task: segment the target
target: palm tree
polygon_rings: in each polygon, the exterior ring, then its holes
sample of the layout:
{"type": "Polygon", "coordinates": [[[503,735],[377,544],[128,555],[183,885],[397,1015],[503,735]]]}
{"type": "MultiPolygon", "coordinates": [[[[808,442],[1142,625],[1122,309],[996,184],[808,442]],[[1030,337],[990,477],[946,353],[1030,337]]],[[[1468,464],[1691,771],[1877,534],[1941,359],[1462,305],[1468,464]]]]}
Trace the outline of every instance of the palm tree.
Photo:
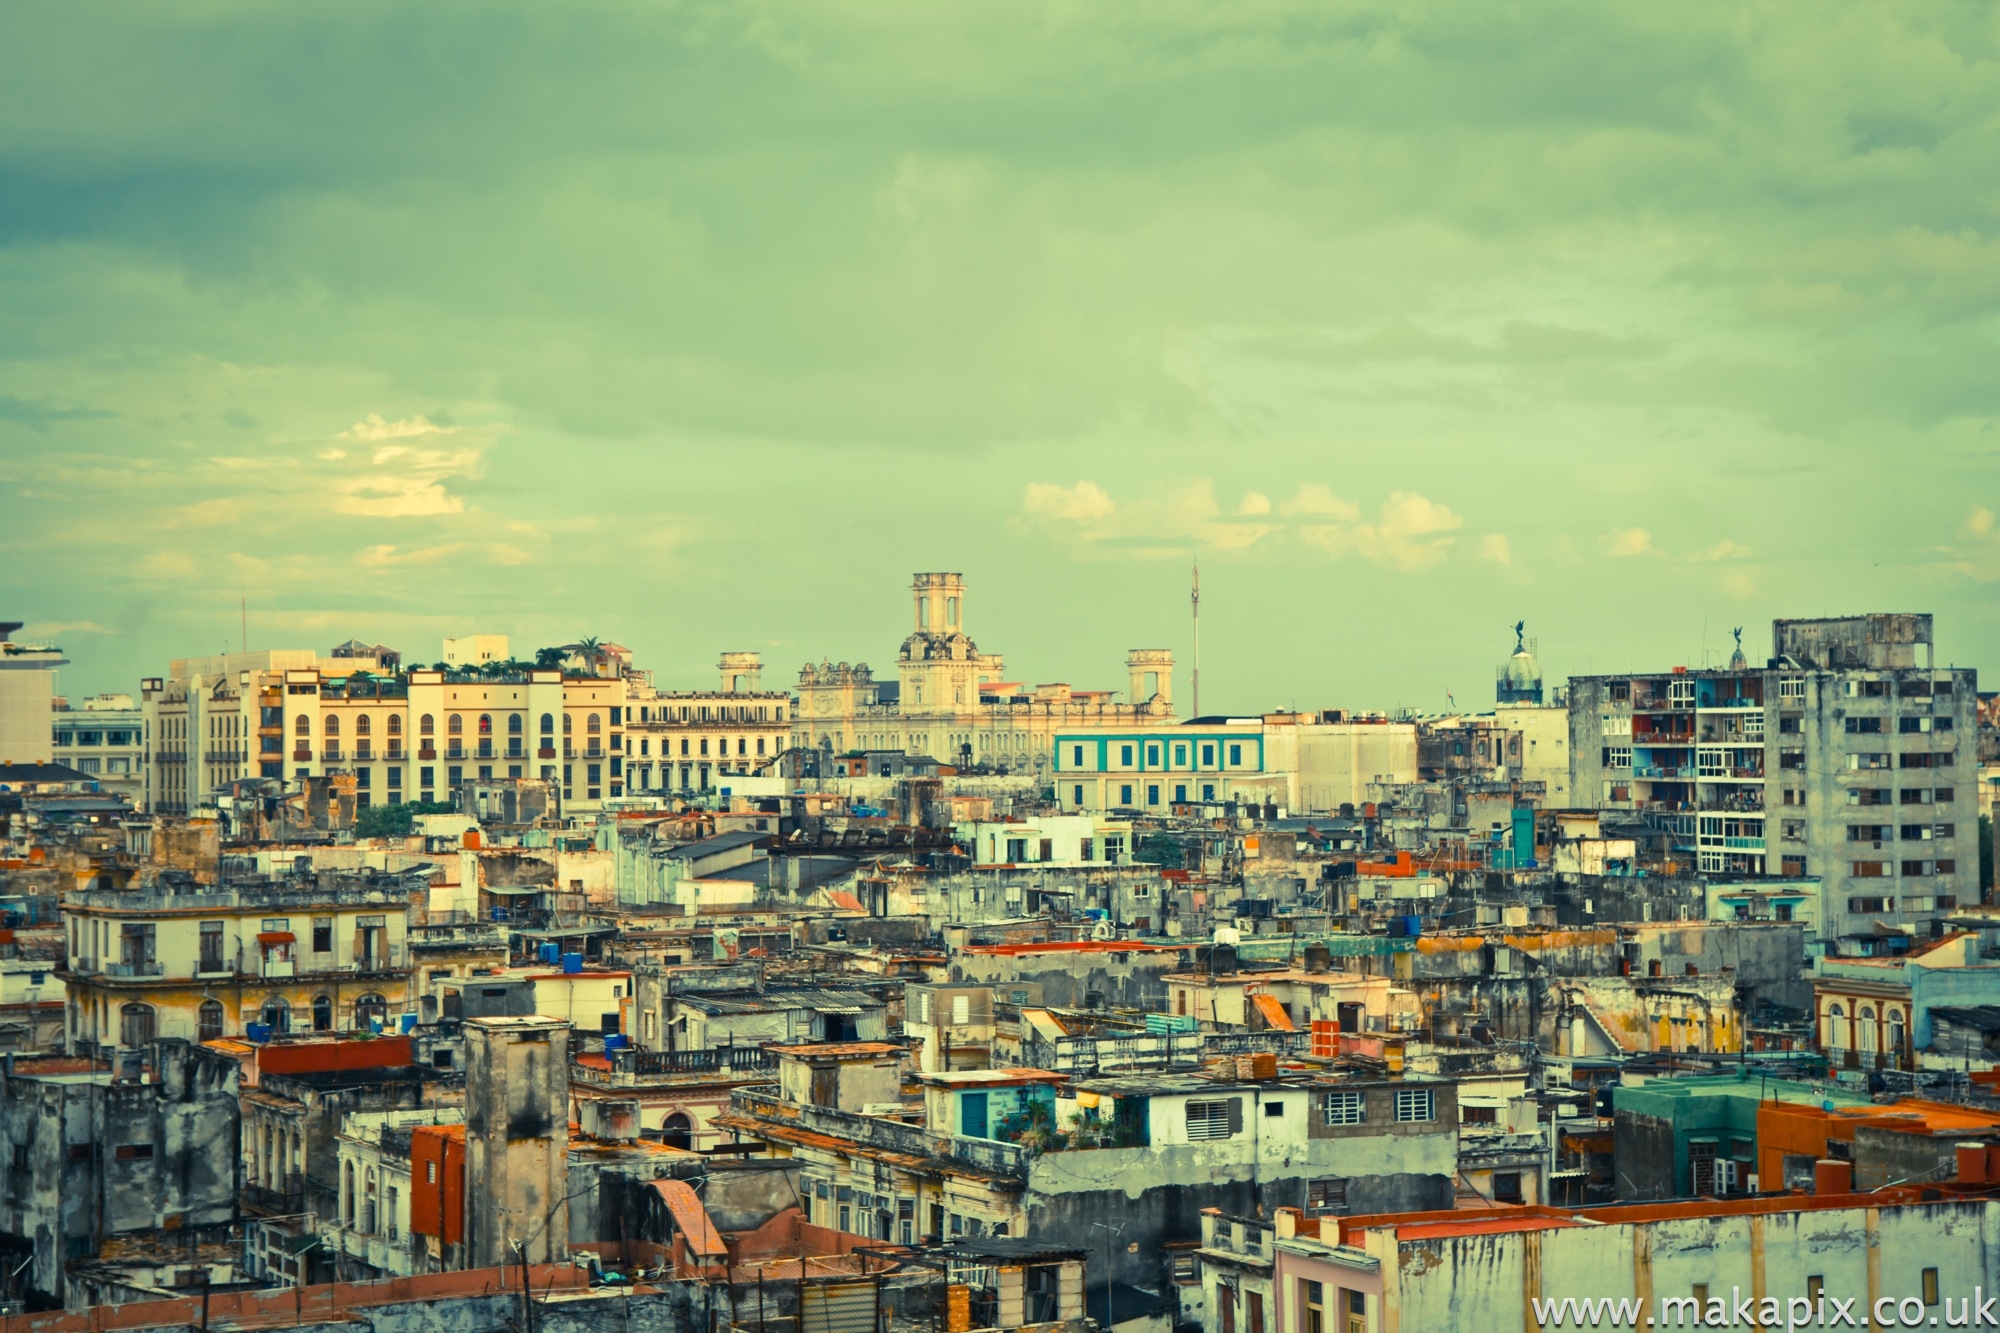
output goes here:
{"type": "Polygon", "coordinates": [[[557,647],[544,647],[537,650],[534,659],[537,668],[547,670],[560,668],[567,655],[564,649],[557,647]]]}

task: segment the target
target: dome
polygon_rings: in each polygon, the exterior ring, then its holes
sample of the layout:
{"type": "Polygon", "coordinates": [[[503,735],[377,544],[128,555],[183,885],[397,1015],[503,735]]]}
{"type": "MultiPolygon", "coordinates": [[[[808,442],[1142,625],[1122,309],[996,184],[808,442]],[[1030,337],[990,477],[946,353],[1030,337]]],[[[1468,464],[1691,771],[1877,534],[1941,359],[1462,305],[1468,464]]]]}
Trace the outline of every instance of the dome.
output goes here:
{"type": "Polygon", "coordinates": [[[1509,687],[1517,690],[1534,688],[1541,682],[1541,673],[1537,659],[1533,653],[1522,647],[1511,656],[1503,670],[1503,682],[1509,687]]]}

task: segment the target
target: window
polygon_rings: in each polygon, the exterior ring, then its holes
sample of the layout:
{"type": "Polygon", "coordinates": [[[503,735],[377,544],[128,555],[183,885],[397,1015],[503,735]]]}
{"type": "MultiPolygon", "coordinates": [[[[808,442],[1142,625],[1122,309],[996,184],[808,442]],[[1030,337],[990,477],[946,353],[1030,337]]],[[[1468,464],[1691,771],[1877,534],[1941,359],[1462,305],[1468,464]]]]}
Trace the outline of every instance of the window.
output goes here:
{"type": "Polygon", "coordinates": [[[1244,1333],[1264,1333],[1264,1307],[1263,1294],[1252,1291],[1245,1294],[1245,1308],[1244,1333]]]}
{"type": "Polygon", "coordinates": [[[154,1145],[150,1143],[126,1144],[118,1145],[114,1155],[116,1160],[123,1161],[150,1160],[154,1155],[154,1145]]]}
{"type": "Polygon", "coordinates": [[[597,734],[601,732],[602,726],[600,714],[592,713],[587,716],[586,729],[587,734],[597,734]]]}
{"type": "Polygon", "coordinates": [[[1133,787],[1129,784],[1122,784],[1120,787],[1120,804],[1128,806],[1132,804],[1133,800],[1133,787]]]}
{"type": "Polygon", "coordinates": [[[1202,1101],[1189,1100],[1186,1104],[1187,1139],[1192,1142],[1228,1139],[1241,1130],[1241,1098],[1231,1098],[1224,1100],[1202,1101]]]}
{"type": "Polygon", "coordinates": [[[198,1011],[198,1040],[205,1042],[218,1039],[224,1035],[225,1017],[223,1006],[217,1001],[211,999],[203,1002],[198,1011]]]}
{"type": "Polygon", "coordinates": [[[1365,1096],[1360,1091],[1337,1091],[1326,1094],[1323,1102],[1325,1123],[1331,1125],[1358,1125],[1365,1122],[1365,1096]]]}
{"type": "Polygon", "coordinates": [[[333,936],[333,917],[314,917],[312,924],[312,948],[315,953],[330,953],[334,951],[333,936]]]}
{"type": "Polygon", "coordinates": [[[1493,1188],[1492,1198],[1497,1202],[1523,1203],[1520,1172],[1495,1172],[1492,1178],[1493,1188]]]}
{"type": "Polygon", "coordinates": [[[1233,743],[1228,746],[1228,764],[1233,767],[1240,766],[1242,762],[1242,748],[1240,744],[1233,743]]]}
{"type": "Polygon", "coordinates": [[[1865,914],[1889,911],[1889,899],[1885,897],[1869,896],[1861,897],[1849,897],[1848,904],[1848,911],[1853,914],[1865,914]]]}
{"type": "Polygon", "coordinates": [[[1939,1270],[1934,1267],[1928,1267],[1921,1270],[1922,1302],[1927,1306],[1936,1306],[1939,1302],[1939,1270]]]}
{"type": "Polygon", "coordinates": [[[303,739],[309,739],[311,734],[310,719],[306,714],[301,714],[295,719],[294,730],[296,736],[303,739]]]}
{"type": "Polygon", "coordinates": [[[464,728],[462,715],[454,714],[447,719],[447,734],[453,736],[462,736],[464,728]]]}
{"type": "Polygon", "coordinates": [[[540,734],[544,736],[552,736],[554,732],[554,722],[552,714],[546,713],[541,715],[539,726],[540,734]]]}
{"type": "Polygon", "coordinates": [[[1394,1119],[1398,1122],[1427,1122],[1434,1119],[1435,1101],[1434,1090],[1426,1088],[1399,1088],[1394,1093],[1394,1119]]]}
{"type": "Polygon", "coordinates": [[[1120,747],[1120,763],[1125,766],[1130,766],[1134,760],[1134,747],[1128,743],[1120,747]]]}
{"type": "Polygon", "coordinates": [[[435,725],[433,715],[425,714],[419,718],[419,734],[424,737],[432,737],[435,733],[435,725]]]}
{"type": "Polygon", "coordinates": [[[1306,1210],[1308,1215],[1343,1214],[1347,1213],[1347,1178],[1326,1177],[1308,1181],[1306,1196],[1306,1210]]]}
{"type": "Polygon", "coordinates": [[[1156,806],[1160,804],[1160,787],[1156,784],[1147,784],[1147,805],[1156,806]]]}
{"type": "Polygon", "coordinates": [[[1605,752],[1605,760],[1606,766],[1614,768],[1630,768],[1632,764],[1632,749],[1624,747],[1608,747],[1605,752]]]}
{"type": "Polygon", "coordinates": [[[1845,719],[1845,731],[1849,734],[1879,734],[1882,730],[1882,719],[1878,717],[1858,717],[1850,716],[1845,719]]]}
{"type": "Polygon", "coordinates": [[[1887,861],[1872,860],[1870,861],[1855,861],[1851,863],[1850,870],[1851,876],[1857,878],[1873,878],[1887,876],[1887,861]]]}

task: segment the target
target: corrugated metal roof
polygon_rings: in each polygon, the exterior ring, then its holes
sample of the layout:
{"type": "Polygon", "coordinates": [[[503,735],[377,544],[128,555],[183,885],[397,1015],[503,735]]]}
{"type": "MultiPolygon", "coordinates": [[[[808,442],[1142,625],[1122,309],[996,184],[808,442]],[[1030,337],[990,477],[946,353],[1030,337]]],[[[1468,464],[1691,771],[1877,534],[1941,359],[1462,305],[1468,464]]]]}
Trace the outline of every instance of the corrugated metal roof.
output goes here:
{"type": "Polygon", "coordinates": [[[654,1189],[660,1194],[689,1249],[699,1259],[714,1259],[727,1257],[727,1249],[697,1195],[685,1181],[674,1179],[663,1179],[652,1182],[654,1189]]]}

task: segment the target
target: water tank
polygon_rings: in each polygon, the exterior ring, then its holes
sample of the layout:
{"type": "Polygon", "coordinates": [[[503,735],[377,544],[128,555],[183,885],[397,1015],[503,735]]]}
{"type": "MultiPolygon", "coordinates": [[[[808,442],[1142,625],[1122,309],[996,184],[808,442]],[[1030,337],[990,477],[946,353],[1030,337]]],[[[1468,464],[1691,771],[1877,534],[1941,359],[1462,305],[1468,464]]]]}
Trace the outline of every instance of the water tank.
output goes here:
{"type": "Polygon", "coordinates": [[[583,970],[584,955],[577,953],[568,953],[561,955],[561,971],[567,974],[580,974],[583,970]]]}
{"type": "Polygon", "coordinates": [[[558,962],[561,954],[560,946],[553,942],[544,942],[538,946],[538,958],[542,963],[553,965],[558,962]]]}
{"type": "Polygon", "coordinates": [[[604,1050],[608,1053],[625,1048],[629,1043],[629,1038],[623,1033],[611,1033],[605,1035],[603,1039],[604,1050]]]}
{"type": "Polygon", "coordinates": [[[273,1031],[269,1024],[253,1022],[245,1024],[245,1034],[247,1039],[254,1043],[264,1043],[270,1040],[273,1031]]]}

